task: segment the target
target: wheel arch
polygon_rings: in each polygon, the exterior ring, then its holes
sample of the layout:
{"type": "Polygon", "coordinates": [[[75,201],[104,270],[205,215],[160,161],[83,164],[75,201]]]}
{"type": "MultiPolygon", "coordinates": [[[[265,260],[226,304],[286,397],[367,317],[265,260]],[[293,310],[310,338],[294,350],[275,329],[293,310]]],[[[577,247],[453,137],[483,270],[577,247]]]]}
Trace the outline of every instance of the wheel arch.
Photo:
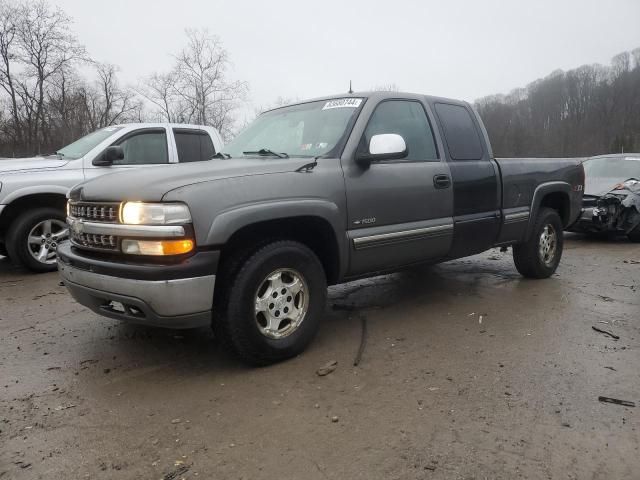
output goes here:
{"type": "Polygon", "coordinates": [[[64,212],[66,204],[66,196],[69,189],[63,188],[58,188],[52,191],[33,191],[30,189],[21,190],[22,195],[13,195],[9,198],[5,207],[0,214],[0,239],[4,239],[7,229],[11,224],[21,213],[33,208],[50,207],[58,208],[64,212]]]}
{"type": "Polygon", "coordinates": [[[297,215],[293,216],[279,216],[241,224],[228,235],[224,242],[216,242],[222,246],[221,250],[220,265],[223,266],[228,259],[233,258],[238,251],[260,244],[260,240],[275,239],[288,239],[300,242],[312,250],[318,257],[324,268],[328,284],[336,283],[343,275],[345,267],[342,251],[344,247],[340,245],[339,238],[334,227],[328,219],[319,215],[297,215]]]}
{"type": "Polygon", "coordinates": [[[542,208],[551,208],[557,211],[562,221],[563,228],[566,228],[571,222],[571,202],[570,197],[571,187],[569,183],[557,181],[559,182],[550,182],[539,185],[534,191],[530,215],[525,238],[527,239],[531,236],[536,219],[539,213],[542,208]]]}

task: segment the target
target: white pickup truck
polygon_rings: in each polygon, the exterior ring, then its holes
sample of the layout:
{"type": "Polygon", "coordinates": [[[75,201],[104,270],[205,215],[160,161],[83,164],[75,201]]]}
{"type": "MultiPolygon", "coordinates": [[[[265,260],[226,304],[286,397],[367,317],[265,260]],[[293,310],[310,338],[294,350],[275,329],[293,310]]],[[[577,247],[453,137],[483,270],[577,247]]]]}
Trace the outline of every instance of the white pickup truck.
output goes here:
{"type": "Polygon", "coordinates": [[[56,248],[59,242],[69,237],[65,220],[66,195],[74,185],[98,176],[131,168],[141,168],[166,164],[168,168],[179,163],[209,160],[218,156],[224,143],[215,128],[185,124],[135,123],[111,126],[93,132],[50,155],[24,159],[0,159],[0,255],[8,255],[12,261],[36,272],[52,271],[56,269],[56,248]]]}

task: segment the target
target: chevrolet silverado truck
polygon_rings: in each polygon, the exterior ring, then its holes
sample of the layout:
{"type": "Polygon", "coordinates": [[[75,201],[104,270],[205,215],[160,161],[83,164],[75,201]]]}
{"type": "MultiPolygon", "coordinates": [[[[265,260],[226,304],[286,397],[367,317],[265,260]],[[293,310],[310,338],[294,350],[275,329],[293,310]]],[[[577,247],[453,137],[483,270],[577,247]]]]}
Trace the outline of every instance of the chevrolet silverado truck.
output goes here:
{"type": "Polygon", "coordinates": [[[222,161],[125,172],[86,182],[71,189],[69,201],[70,241],[58,246],[58,270],[69,292],[79,303],[104,316],[141,324],[177,328],[212,326],[216,335],[248,364],[264,365],[299,354],[314,337],[324,314],[327,286],[419,264],[431,264],[476,254],[491,248],[512,246],[516,269],[527,278],[547,278],[555,272],[563,252],[563,229],[576,220],[581,208],[584,174],[580,159],[494,159],[486,131],[474,109],[465,102],[429,96],[391,92],[374,92],[323,98],[271,110],[261,115],[224,149],[222,161]]]}
{"type": "Polygon", "coordinates": [[[65,220],[66,196],[72,186],[88,179],[109,173],[154,165],[190,162],[211,159],[222,147],[221,137],[215,129],[196,125],[136,123],[110,126],[91,133],[50,155],[32,158],[12,159],[0,159],[0,255],[9,256],[12,261],[36,272],[52,271],[56,269],[56,245],[68,237],[68,230],[65,220]]]}

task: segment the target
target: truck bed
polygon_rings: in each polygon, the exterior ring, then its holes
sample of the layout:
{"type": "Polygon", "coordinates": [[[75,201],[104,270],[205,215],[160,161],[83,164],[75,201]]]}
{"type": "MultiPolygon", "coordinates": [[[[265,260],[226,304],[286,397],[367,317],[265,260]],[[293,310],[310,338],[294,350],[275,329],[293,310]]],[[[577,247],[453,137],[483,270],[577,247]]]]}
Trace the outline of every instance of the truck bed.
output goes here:
{"type": "MultiPolygon", "coordinates": [[[[565,182],[570,186],[577,184],[583,184],[581,169],[577,167],[585,160],[580,157],[573,158],[495,158],[500,170],[502,178],[502,184],[503,210],[521,207],[527,207],[532,204],[534,192],[539,185],[551,182],[565,182]]],[[[580,211],[570,212],[574,221],[580,211]]]]}

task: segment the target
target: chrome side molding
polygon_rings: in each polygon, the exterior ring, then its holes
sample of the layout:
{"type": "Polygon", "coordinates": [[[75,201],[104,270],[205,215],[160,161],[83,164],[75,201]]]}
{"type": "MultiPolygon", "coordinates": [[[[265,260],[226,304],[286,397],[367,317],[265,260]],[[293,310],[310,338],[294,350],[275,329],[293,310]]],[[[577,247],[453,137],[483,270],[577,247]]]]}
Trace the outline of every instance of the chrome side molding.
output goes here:
{"type": "Polygon", "coordinates": [[[400,231],[355,238],[353,240],[355,250],[367,248],[420,239],[429,237],[431,238],[450,234],[453,230],[453,224],[446,224],[429,227],[400,231]]]}

